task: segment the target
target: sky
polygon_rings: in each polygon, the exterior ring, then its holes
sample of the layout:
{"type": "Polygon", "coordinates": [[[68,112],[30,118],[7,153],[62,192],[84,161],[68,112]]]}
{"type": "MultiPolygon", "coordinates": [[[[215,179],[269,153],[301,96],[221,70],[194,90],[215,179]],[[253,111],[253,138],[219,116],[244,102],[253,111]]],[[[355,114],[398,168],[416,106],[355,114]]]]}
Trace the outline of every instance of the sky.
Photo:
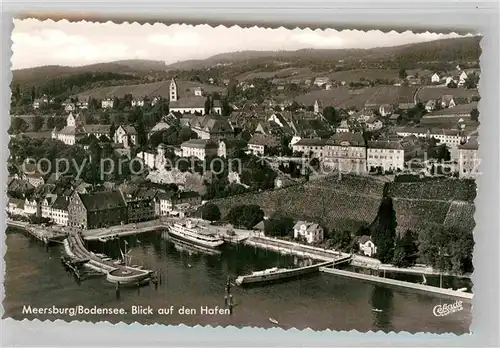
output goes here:
{"type": "Polygon", "coordinates": [[[202,59],[221,53],[248,50],[294,50],[306,48],[326,49],[331,48],[367,48],[398,45],[461,36],[457,34],[415,33],[408,31],[400,33],[393,31],[386,34],[380,31],[336,30],[287,29],[283,28],[269,29],[256,27],[248,28],[201,25],[197,26],[183,25],[166,25],[158,23],[141,25],[137,23],[130,24],[79,22],[27,19],[21,20],[15,19],[12,36],[13,46],[12,69],[18,69],[49,65],[77,66],[126,59],[141,59],[162,60],[168,64],[191,59],[202,59]]]}

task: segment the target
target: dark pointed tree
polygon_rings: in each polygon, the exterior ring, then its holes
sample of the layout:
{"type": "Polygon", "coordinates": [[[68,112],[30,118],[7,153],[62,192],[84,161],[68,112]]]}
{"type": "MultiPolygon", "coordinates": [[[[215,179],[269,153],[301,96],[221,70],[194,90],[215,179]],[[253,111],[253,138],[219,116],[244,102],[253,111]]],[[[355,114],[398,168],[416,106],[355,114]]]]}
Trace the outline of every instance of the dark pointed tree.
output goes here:
{"type": "Polygon", "coordinates": [[[394,248],[396,233],[397,222],[396,221],[396,214],[393,205],[392,197],[385,196],[380,204],[377,216],[371,227],[371,237],[377,249],[377,258],[384,263],[391,262],[394,254],[394,248]]]}

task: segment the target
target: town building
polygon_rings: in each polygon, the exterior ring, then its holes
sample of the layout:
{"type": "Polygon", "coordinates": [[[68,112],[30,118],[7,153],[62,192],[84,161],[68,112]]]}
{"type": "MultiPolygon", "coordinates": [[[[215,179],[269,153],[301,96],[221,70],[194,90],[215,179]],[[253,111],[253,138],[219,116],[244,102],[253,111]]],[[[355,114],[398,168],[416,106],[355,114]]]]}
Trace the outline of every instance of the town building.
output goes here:
{"type": "Polygon", "coordinates": [[[321,87],[326,84],[330,82],[331,81],[330,78],[326,77],[318,77],[314,80],[314,84],[319,87],[321,87]]]}
{"type": "Polygon", "coordinates": [[[366,130],[370,131],[374,131],[379,130],[383,128],[383,124],[380,120],[375,117],[371,117],[365,122],[365,126],[366,130]]]}
{"type": "Polygon", "coordinates": [[[93,135],[97,138],[101,137],[102,135],[109,136],[110,129],[110,125],[85,125],[82,118],[80,114],[76,114],[70,113],[67,118],[67,124],[64,128],[59,131],[55,128],[53,129],[52,134],[52,139],[56,139],[61,141],[68,145],[75,145],[77,141],[89,135],[93,135]]]}
{"type": "Polygon", "coordinates": [[[103,191],[93,192],[86,194],[75,192],[70,197],[68,208],[68,226],[83,229],[91,229],[100,228],[123,224],[127,223],[127,205],[121,192],[118,190],[114,191],[103,191]]]}
{"type": "Polygon", "coordinates": [[[362,135],[359,133],[346,132],[344,133],[337,133],[327,140],[323,152],[323,159],[325,166],[337,170],[344,172],[359,173],[365,173],[367,169],[366,156],[366,145],[362,135]]]}
{"type": "MultiPolygon", "coordinates": [[[[207,99],[202,95],[202,89],[199,87],[195,88],[194,91],[189,91],[193,94],[189,95],[180,96],[180,90],[176,81],[174,78],[172,78],[169,89],[169,101],[170,99],[169,107],[170,111],[174,112],[187,113],[196,113],[201,115],[205,115],[205,104],[207,99]]],[[[222,113],[222,106],[220,100],[213,100],[212,103],[213,104],[210,113],[221,115],[222,113]]]]}
{"type": "Polygon", "coordinates": [[[155,198],[155,207],[156,215],[160,216],[164,216],[172,214],[175,210],[180,209],[184,209],[188,207],[195,207],[201,205],[201,196],[197,192],[189,191],[184,191],[178,192],[171,191],[167,192],[159,192],[155,198]]]}
{"type": "Polygon", "coordinates": [[[323,241],[324,237],[324,230],[319,224],[311,222],[303,221],[298,221],[294,226],[293,231],[294,229],[294,239],[304,238],[309,244],[316,243],[323,241]]]}
{"type": "Polygon", "coordinates": [[[120,125],[115,131],[113,139],[114,143],[119,144],[123,144],[125,148],[127,148],[137,143],[137,133],[135,127],[127,125],[120,125]]]}
{"type": "Polygon", "coordinates": [[[323,157],[323,153],[324,147],[327,141],[323,139],[317,139],[303,138],[296,142],[292,145],[292,149],[294,153],[299,152],[303,153],[306,156],[313,158],[317,158],[321,159],[323,157]]]}
{"type": "Polygon", "coordinates": [[[248,144],[248,148],[249,152],[255,155],[259,155],[263,156],[268,150],[279,147],[279,142],[277,138],[271,135],[265,135],[256,133],[249,141],[248,144]]]}
{"type": "Polygon", "coordinates": [[[404,149],[400,142],[387,140],[388,141],[369,141],[367,145],[367,166],[369,170],[373,170],[380,168],[384,171],[404,170],[404,149]]]}
{"type": "Polygon", "coordinates": [[[43,106],[48,104],[49,103],[49,99],[47,95],[44,94],[41,98],[36,99],[33,101],[33,105],[32,105],[34,109],[38,109],[43,106]]]}
{"type": "Polygon", "coordinates": [[[477,137],[472,137],[469,141],[462,145],[458,146],[459,178],[475,178],[479,173],[480,157],[479,159],[478,150],[479,146],[477,137]]]}
{"type": "Polygon", "coordinates": [[[342,120],[339,126],[337,127],[336,128],[336,133],[345,133],[350,132],[350,128],[347,120],[342,120]]]}
{"type": "Polygon", "coordinates": [[[440,76],[436,73],[434,73],[431,77],[431,83],[439,83],[441,80],[440,76]]]}
{"type": "Polygon", "coordinates": [[[110,109],[114,107],[114,102],[113,98],[106,98],[101,101],[101,108],[104,109],[110,109]]]}
{"type": "Polygon", "coordinates": [[[62,226],[68,226],[69,220],[69,213],[68,209],[69,203],[69,197],[65,195],[59,195],[55,200],[51,206],[50,213],[50,219],[56,224],[62,226]]]}
{"type": "Polygon", "coordinates": [[[234,130],[230,123],[229,123],[227,119],[217,115],[206,115],[204,116],[192,116],[189,121],[189,128],[197,134],[200,139],[209,139],[216,140],[234,138],[234,130]]]}
{"type": "Polygon", "coordinates": [[[365,256],[372,257],[377,253],[377,248],[372,240],[369,236],[364,235],[359,238],[358,244],[360,250],[365,256]]]}
{"type": "Polygon", "coordinates": [[[150,151],[138,152],[136,156],[137,158],[141,159],[146,166],[151,169],[157,169],[164,168],[167,163],[166,154],[167,146],[164,144],[159,144],[155,152],[150,151]]]}
{"type": "Polygon", "coordinates": [[[13,215],[20,216],[26,216],[25,211],[25,201],[22,199],[20,199],[9,197],[8,202],[8,204],[6,208],[6,212],[13,215]]]}
{"type": "Polygon", "coordinates": [[[217,156],[218,150],[218,145],[214,142],[208,139],[191,139],[181,144],[182,157],[196,157],[201,160],[205,160],[206,156],[217,156]]]}
{"type": "Polygon", "coordinates": [[[314,111],[314,112],[319,114],[322,113],[323,113],[323,105],[321,101],[315,100],[314,107],[313,105],[314,111]]]}
{"type": "Polygon", "coordinates": [[[144,98],[134,98],[131,102],[131,106],[134,107],[143,107],[145,105],[145,101],[144,98]]]}
{"type": "Polygon", "coordinates": [[[394,107],[392,105],[388,104],[381,104],[379,108],[379,112],[382,117],[386,117],[391,115],[394,111],[394,107]]]}
{"type": "Polygon", "coordinates": [[[234,139],[224,139],[220,141],[219,141],[217,153],[217,156],[222,158],[226,158],[231,157],[237,155],[240,150],[244,150],[245,149],[247,145],[245,141],[244,140],[234,139]]]}
{"type": "Polygon", "coordinates": [[[119,189],[122,194],[127,206],[127,219],[128,223],[134,223],[151,220],[155,218],[155,198],[157,194],[157,190],[126,184],[121,185],[119,189]]]}

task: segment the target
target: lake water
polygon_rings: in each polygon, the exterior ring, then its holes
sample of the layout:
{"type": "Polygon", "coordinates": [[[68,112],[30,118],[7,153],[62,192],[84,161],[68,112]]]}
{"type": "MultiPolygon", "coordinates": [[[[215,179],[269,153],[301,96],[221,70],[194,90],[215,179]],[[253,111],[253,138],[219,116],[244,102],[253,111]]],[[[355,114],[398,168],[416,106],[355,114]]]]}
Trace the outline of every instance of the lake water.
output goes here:
{"type": "MultiPolygon", "coordinates": [[[[158,232],[126,238],[132,257],[131,263],[155,270],[162,275],[162,282],[156,287],[152,285],[139,288],[123,288],[117,293],[114,285],[106,281],[104,276],[93,277],[78,283],[71,274],[66,272],[60,261],[62,245],[47,247],[20,230],[7,229],[7,241],[4,316],[20,320],[27,318],[100,321],[153,323],[168,324],[205,325],[274,327],[269,318],[275,318],[283,328],[349,330],[367,331],[371,330],[443,333],[452,332],[457,334],[468,333],[472,318],[470,302],[463,302],[464,310],[442,317],[433,316],[433,308],[438,305],[451,304],[456,300],[407,289],[385,286],[329,274],[321,273],[283,283],[247,288],[231,287],[235,306],[231,315],[223,314],[219,315],[201,314],[201,308],[224,308],[225,287],[228,276],[235,276],[270,267],[300,265],[307,261],[245,246],[225,246],[219,254],[209,255],[185,245],[176,244],[163,233],[158,232]],[[74,307],[81,305],[85,307],[124,308],[128,314],[120,315],[80,315],[74,316],[22,314],[23,306],[38,307],[74,307]],[[151,306],[154,314],[144,315],[132,314],[132,306],[151,306]],[[179,314],[178,310],[182,307],[197,310],[196,314],[179,314]],[[168,309],[174,305],[174,314],[158,315],[158,309],[168,309]],[[376,313],[373,308],[382,309],[376,313]]],[[[124,243],[122,239],[105,243],[89,242],[90,250],[117,258],[124,243]]],[[[439,277],[427,277],[429,284],[439,283],[439,277]]],[[[451,284],[449,279],[445,278],[444,288],[451,284]]]]}

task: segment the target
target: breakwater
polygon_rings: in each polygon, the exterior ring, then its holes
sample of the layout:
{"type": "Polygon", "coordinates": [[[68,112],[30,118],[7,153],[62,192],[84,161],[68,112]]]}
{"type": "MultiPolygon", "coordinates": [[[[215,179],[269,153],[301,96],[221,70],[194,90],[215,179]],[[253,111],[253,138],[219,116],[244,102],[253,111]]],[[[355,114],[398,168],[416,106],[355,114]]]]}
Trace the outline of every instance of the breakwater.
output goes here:
{"type": "Polygon", "coordinates": [[[320,271],[327,273],[368,281],[373,282],[384,284],[391,285],[413,289],[447,296],[469,300],[472,300],[474,294],[454,290],[435,287],[422,284],[414,283],[370,275],[348,271],[325,267],[321,267],[320,271]]]}

